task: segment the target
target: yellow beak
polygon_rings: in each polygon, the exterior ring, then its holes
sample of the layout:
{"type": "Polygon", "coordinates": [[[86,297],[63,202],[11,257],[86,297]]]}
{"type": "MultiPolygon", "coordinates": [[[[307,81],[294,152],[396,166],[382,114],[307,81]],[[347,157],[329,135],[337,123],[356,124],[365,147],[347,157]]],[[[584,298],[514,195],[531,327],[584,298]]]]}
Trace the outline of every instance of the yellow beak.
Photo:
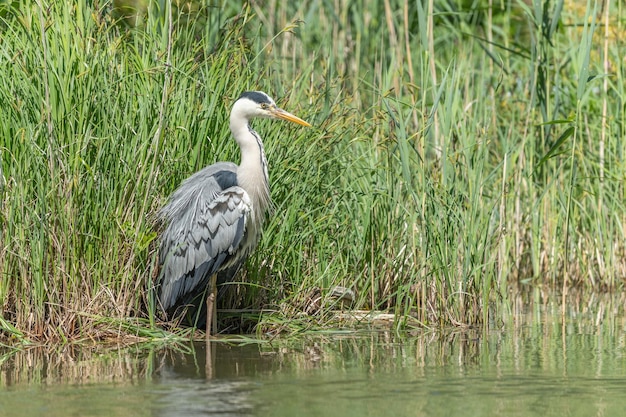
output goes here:
{"type": "Polygon", "coordinates": [[[275,117],[279,119],[285,120],[299,124],[304,126],[311,127],[309,123],[294,115],[280,108],[276,107],[277,108],[270,109],[270,113],[275,117]]]}

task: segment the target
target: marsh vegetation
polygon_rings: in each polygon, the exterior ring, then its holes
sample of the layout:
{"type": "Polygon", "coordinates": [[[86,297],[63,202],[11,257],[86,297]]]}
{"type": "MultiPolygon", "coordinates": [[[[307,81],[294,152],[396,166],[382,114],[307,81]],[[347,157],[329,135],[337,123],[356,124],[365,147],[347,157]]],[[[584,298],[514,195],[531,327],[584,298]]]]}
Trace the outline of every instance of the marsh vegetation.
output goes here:
{"type": "Polygon", "coordinates": [[[13,340],[65,340],[166,336],[147,294],[155,270],[157,230],[153,215],[180,181],[209,163],[240,158],[227,124],[230,106],[243,90],[266,90],[281,104],[315,126],[308,130],[261,122],[254,126],[265,137],[275,209],[259,246],[231,292],[220,302],[260,329],[294,330],[335,324],[330,294],[337,285],[354,290],[353,309],[385,311],[394,315],[397,328],[484,325],[497,322],[520,303],[559,295],[562,305],[597,292],[620,292],[626,275],[624,125],[623,6],[618,2],[478,1],[419,1],[247,2],[239,9],[231,2],[153,2],[133,18],[109,1],[72,2],[39,0],[31,3],[0,2],[0,294],[2,335],[13,340]]]}

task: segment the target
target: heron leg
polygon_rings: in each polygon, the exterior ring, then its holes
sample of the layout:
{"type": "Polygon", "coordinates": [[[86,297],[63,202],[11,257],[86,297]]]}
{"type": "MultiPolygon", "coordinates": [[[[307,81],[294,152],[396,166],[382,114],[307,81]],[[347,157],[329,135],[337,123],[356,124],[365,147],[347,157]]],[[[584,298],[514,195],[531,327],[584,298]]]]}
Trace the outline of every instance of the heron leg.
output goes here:
{"type": "Polygon", "coordinates": [[[217,275],[213,274],[210,279],[209,293],[207,297],[206,304],[207,308],[206,317],[206,328],[205,332],[207,341],[208,342],[211,336],[211,330],[215,333],[217,332],[217,314],[215,306],[216,292],[216,285],[217,275]]]}
{"type": "MultiPolygon", "coordinates": [[[[213,334],[217,334],[218,332],[217,319],[217,310],[216,301],[214,301],[214,306],[212,314],[212,330],[213,334]]],[[[211,279],[211,287],[212,285],[211,292],[212,290],[214,300],[216,300],[217,296],[217,274],[214,274],[211,279]]],[[[208,323],[207,321],[207,325],[208,327],[208,323]]]]}

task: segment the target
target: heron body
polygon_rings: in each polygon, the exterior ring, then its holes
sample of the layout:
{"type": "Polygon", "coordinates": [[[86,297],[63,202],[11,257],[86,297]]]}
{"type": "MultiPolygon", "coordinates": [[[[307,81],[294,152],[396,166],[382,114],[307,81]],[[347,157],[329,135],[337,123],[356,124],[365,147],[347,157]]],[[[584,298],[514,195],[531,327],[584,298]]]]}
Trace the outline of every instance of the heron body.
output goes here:
{"type": "Polygon", "coordinates": [[[264,219],[271,204],[267,162],[261,137],[250,127],[250,119],[261,117],[287,120],[306,126],[310,126],[307,122],[277,107],[273,100],[264,92],[244,92],[233,105],[230,118],[230,129],[241,150],[241,163],[221,162],[206,167],[185,180],[171,196],[168,203],[158,213],[160,219],[166,226],[161,238],[159,261],[161,267],[157,286],[159,306],[171,319],[189,308],[198,309],[194,302],[200,295],[207,294],[207,336],[210,328],[210,315],[215,320],[213,305],[215,294],[216,277],[230,278],[258,243],[264,219]]]}

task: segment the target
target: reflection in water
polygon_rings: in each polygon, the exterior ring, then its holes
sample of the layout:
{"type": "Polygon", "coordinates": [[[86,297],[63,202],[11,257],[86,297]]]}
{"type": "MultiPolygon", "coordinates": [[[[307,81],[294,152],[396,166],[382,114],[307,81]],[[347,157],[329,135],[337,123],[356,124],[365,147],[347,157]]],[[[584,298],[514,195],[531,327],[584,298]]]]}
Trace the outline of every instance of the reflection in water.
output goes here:
{"type": "Polygon", "coordinates": [[[153,416],[203,416],[213,414],[218,414],[224,416],[238,416],[250,414],[253,408],[249,399],[249,393],[253,386],[249,381],[239,380],[212,380],[208,381],[196,379],[182,378],[174,373],[166,377],[162,376],[153,393],[158,396],[153,405],[153,416]]]}
{"type": "Polygon", "coordinates": [[[254,408],[249,398],[250,392],[256,385],[248,378],[272,363],[262,359],[257,345],[235,346],[213,342],[208,352],[204,343],[191,344],[186,350],[161,349],[155,352],[153,378],[158,396],[154,409],[154,416],[202,416],[216,414],[223,416],[238,416],[251,414],[254,408]]]}
{"type": "Polygon", "coordinates": [[[608,315],[604,321],[597,321],[597,316],[561,322],[544,317],[529,324],[512,323],[500,332],[474,332],[423,333],[408,337],[385,332],[362,333],[358,335],[322,335],[239,346],[213,342],[208,368],[204,343],[165,348],[156,346],[128,347],[117,350],[60,349],[52,351],[32,349],[0,356],[0,415],[25,416],[118,416],[203,416],[217,414],[222,416],[407,415],[427,416],[434,415],[492,416],[569,415],[579,416],[618,415],[626,408],[626,393],[622,387],[626,373],[624,319],[608,315]]]}

